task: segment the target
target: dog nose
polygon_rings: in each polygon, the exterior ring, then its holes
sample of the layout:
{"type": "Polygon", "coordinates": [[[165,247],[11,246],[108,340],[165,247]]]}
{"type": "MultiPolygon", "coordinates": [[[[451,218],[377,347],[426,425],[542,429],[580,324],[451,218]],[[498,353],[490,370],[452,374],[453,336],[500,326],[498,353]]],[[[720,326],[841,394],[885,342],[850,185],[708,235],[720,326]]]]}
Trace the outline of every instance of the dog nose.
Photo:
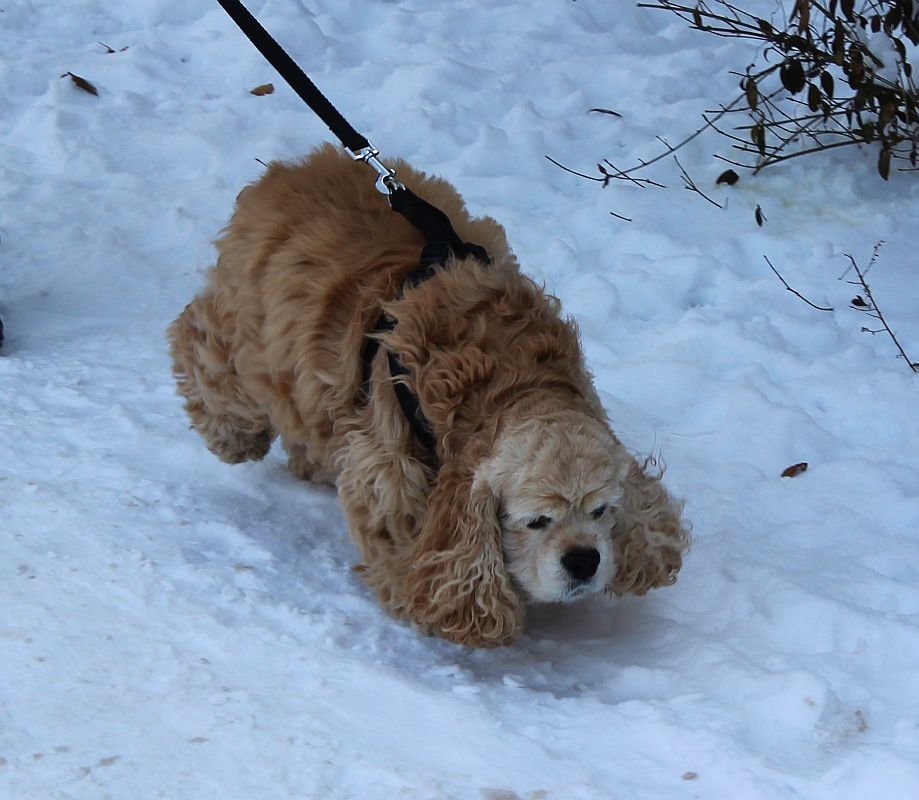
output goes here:
{"type": "Polygon", "coordinates": [[[561,563],[570,576],[576,581],[585,582],[594,576],[601,560],[600,553],[595,548],[575,547],[566,552],[561,559],[561,563]]]}

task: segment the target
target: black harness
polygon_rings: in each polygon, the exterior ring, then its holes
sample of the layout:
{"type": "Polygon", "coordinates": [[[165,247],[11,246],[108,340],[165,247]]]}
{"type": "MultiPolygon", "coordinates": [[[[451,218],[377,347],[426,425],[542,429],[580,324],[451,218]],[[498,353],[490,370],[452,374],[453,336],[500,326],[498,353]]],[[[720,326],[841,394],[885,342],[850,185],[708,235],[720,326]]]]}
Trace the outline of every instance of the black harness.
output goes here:
{"type": "MultiPolygon", "coordinates": [[[[394,391],[398,402],[424,455],[424,461],[433,468],[437,467],[436,441],[433,429],[420,406],[418,398],[409,388],[403,377],[410,374],[392,351],[387,350],[386,354],[394,391]]],[[[445,241],[429,241],[422,249],[421,266],[404,277],[402,290],[416,286],[434,275],[437,268],[445,266],[452,255],[458,259],[472,256],[485,265],[491,262],[484,248],[475,244],[462,242],[457,239],[461,247],[459,252],[445,241]]],[[[365,341],[361,354],[362,368],[362,396],[369,399],[372,364],[381,346],[379,335],[394,329],[398,322],[385,312],[381,312],[371,334],[365,341]]],[[[433,209],[443,216],[450,233],[455,237],[455,232],[440,210],[433,209]]]]}
{"type": "MultiPolygon", "coordinates": [[[[377,188],[388,196],[392,209],[403,216],[422,233],[425,243],[421,254],[420,267],[405,277],[403,288],[417,285],[433,275],[437,267],[446,266],[451,256],[458,260],[473,257],[485,264],[491,263],[487,253],[481,246],[465,242],[457,235],[445,213],[416,195],[397,180],[394,173],[378,161],[379,153],[366,138],[356,131],[277,42],[261,25],[239,0],[217,0],[248,38],[291,87],[330,129],[356,160],[364,161],[378,173],[377,188]]],[[[437,467],[436,441],[433,429],[420,407],[418,399],[410,390],[403,378],[409,373],[394,353],[387,351],[387,357],[396,397],[430,466],[437,467]]],[[[362,349],[362,384],[364,397],[369,395],[372,362],[381,345],[378,335],[394,329],[396,321],[383,312],[362,349]]]]}

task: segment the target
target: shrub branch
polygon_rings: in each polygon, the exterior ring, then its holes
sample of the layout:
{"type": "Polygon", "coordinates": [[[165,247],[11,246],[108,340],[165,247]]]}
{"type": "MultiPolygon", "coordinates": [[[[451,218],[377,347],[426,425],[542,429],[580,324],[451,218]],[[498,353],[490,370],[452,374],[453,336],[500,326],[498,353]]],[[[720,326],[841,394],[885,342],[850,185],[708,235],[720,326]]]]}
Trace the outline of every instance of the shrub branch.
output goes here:
{"type": "MultiPolygon", "coordinates": [[[[761,46],[759,67],[754,60],[739,76],[739,92],[731,101],[703,114],[704,124],[675,145],[668,145],[653,157],[621,170],[606,160],[598,164],[599,175],[586,175],[549,160],[566,170],[607,186],[611,180],[636,181],[633,174],[671,156],[710,128],[727,137],[737,155],[723,160],[755,172],[773,164],[845,146],[870,146],[877,150],[877,172],[887,181],[893,161],[902,172],[919,168],[919,97],[906,44],[919,45],[919,0],[796,0],[789,18],[778,24],[743,10],[731,0],[700,0],[694,4],[669,0],[637,3],[642,8],[672,12],[696,29],[720,37],[749,40],[761,46]],[[748,123],[729,124],[740,114],[748,117],[748,123]]],[[[660,185],[650,180],[640,185],[660,185]]]]}
{"type": "Polygon", "coordinates": [[[879,251],[884,241],[880,241],[875,244],[869,264],[863,271],[851,254],[844,254],[850,263],[850,267],[843,276],[851,269],[857,275],[857,281],[849,281],[850,284],[859,286],[864,293],[866,300],[858,296],[851,301],[853,308],[881,322],[882,328],[878,330],[863,328],[866,332],[877,333],[885,330],[896,347],[900,355],[914,373],[919,373],[919,363],[911,360],[897,338],[880,309],[869,285],[866,279],[867,274],[877,261],[879,251]]]}

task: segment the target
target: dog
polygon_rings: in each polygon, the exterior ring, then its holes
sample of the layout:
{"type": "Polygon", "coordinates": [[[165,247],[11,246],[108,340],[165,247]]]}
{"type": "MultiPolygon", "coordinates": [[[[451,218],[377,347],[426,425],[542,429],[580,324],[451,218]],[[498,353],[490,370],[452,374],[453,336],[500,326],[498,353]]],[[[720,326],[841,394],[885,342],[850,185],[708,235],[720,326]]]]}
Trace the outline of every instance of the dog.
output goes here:
{"type": "Polygon", "coordinates": [[[297,163],[271,163],[263,177],[240,192],[231,221],[217,242],[218,258],[204,289],[170,326],[168,336],[177,386],[193,426],[213,453],[228,464],[263,458],[279,436],[292,473],[307,480],[336,486],[361,563],[356,567],[386,609],[425,632],[464,645],[486,647],[510,644],[521,633],[529,604],[569,602],[597,592],[641,594],[674,583],[690,540],[681,505],[663,487],[653,461],[637,462],[614,435],[585,365],[575,324],[561,316],[560,302],[521,272],[501,226],[491,218],[472,218],[452,185],[395,161],[395,173],[413,192],[446,213],[461,238],[484,246],[491,259],[452,258],[417,284],[406,281],[418,268],[423,235],[389,207],[360,163],[327,144],[297,163]],[[395,392],[400,382],[412,394],[431,431],[436,453],[426,453],[395,392]],[[382,313],[392,323],[374,328],[382,313]],[[390,355],[402,366],[393,375],[390,355]]]}

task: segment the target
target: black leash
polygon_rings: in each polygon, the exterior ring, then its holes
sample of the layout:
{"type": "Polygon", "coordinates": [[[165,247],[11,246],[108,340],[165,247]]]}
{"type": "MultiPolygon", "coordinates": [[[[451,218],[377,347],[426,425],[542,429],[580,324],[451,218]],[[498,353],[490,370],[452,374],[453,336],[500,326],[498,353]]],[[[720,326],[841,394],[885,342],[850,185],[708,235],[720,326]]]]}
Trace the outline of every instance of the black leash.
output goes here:
{"type": "MultiPolygon", "coordinates": [[[[463,241],[453,228],[446,214],[412,192],[396,179],[395,172],[378,161],[379,151],[363,136],[355,130],[296,63],[239,0],[218,0],[218,2],[265,58],[343,144],[353,158],[368,163],[377,173],[376,188],[388,197],[392,209],[403,216],[424,236],[425,244],[421,258],[422,267],[406,277],[406,284],[415,285],[434,274],[435,266],[445,266],[451,255],[457,259],[472,257],[487,265],[490,261],[487,253],[481,246],[463,241]]],[[[397,399],[430,465],[437,467],[436,443],[432,427],[422,412],[418,399],[400,378],[410,374],[393,353],[388,352],[387,357],[397,399]]],[[[381,345],[378,338],[367,339],[362,352],[364,395],[369,393],[371,363],[381,345]]],[[[393,329],[396,321],[382,313],[373,332],[377,334],[393,329]]]]}
{"type": "Polygon", "coordinates": [[[403,216],[424,235],[427,243],[446,242],[455,256],[460,259],[471,255],[488,262],[488,258],[483,249],[463,242],[456,233],[445,214],[413,193],[396,179],[395,172],[384,165],[378,160],[379,151],[363,136],[354,129],[311,80],[239,0],[218,0],[219,3],[265,58],[343,144],[355,160],[364,161],[377,172],[378,178],[376,185],[379,191],[389,196],[392,208],[403,216]]]}
{"type": "Polygon", "coordinates": [[[239,0],[218,0],[218,2],[260,52],[294,90],[352,153],[357,153],[371,146],[368,140],[354,129],[296,63],[239,0]]]}

